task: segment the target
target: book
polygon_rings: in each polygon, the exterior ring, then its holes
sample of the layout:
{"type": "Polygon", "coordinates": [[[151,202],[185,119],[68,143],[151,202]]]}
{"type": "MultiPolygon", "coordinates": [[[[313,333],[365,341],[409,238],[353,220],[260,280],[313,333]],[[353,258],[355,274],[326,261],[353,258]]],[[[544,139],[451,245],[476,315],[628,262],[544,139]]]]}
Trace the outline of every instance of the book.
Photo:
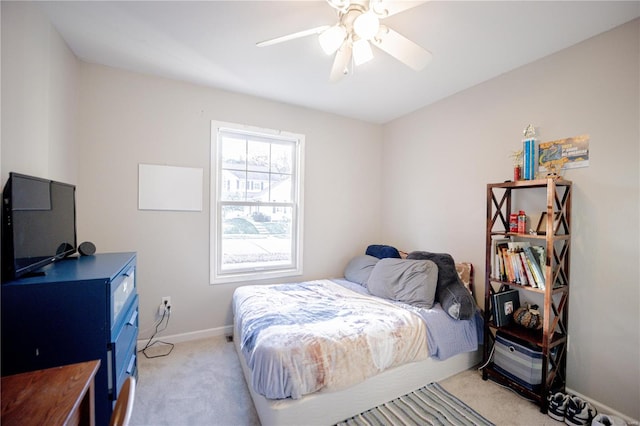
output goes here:
{"type": "Polygon", "coordinates": [[[503,273],[502,275],[504,265],[502,265],[502,258],[501,253],[499,247],[500,244],[507,244],[510,240],[507,238],[500,236],[492,236],[492,265],[491,274],[492,272],[492,278],[498,279],[502,279],[503,273]]]}
{"type": "Polygon", "coordinates": [[[528,268],[528,266],[523,261],[521,256],[523,253],[522,249],[518,249],[515,253],[520,271],[521,271],[521,275],[520,279],[521,281],[521,285],[525,286],[529,285],[528,268]]]}
{"type": "Polygon", "coordinates": [[[505,267],[505,275],[503,281],[513,282],[515,281],[515,277],[513,269],[513,265],[510,258],[508,250],[508,248],[504,247],[501,248],[501,249],[503,260],[505,267]]]}
{"type": "Polygon", "coordinates": [[[505,281],[507,280],[507,276],[506,265],[504,258],[503,250],[506,250],[507,246],[507,242],[497,242],[495,252],[496,250],[496,255],[498,262],[498,279],[505,281]]]}
{"type": "Polygon", "coordinates": [[[513,322],[513,313],[520,307],[518,290],[513,289],[495,293],[493,296],[493,312],[494,322],[497,327],[503,327],[513,322]]]}
{"type": "Polygon", "coordinates": [[[544,269],[546,265],[546,260],[545,247],[536,245],[532,245],[531,248],[532,252],[535,256],[541,269],[544,270],[544,269]]]}
{"type": "Polygon", "coordinates": [[[522,284],[522,280],[521,278],[522,274],[519,265],[519,256],[516,257],[516,253],[514,249],[509,249],[508,254],[512,264],[514,273],[514,282],[518,284],[522,284]]]}
{"type": "Polygon", "coordinates": [[[524,247],[529,247],[531,243],[524,241],[512,241],[507,243],[514,268],[515,276],[515,282],[519,284],[524,286],[530,284],[526,273],[525,266],[521,261],[520,257],[520,253],[524,247]]]}
{"type": "Polygon", "coordinates": [[[524,252],[527,258],[529,266],[532,272],[536,282],[538,288],[545,290],[545,278],[537,259],[531,248],[532,247],[525,247],[524,252]]]}
{"type": "Polygon", "coordinates": [[[521,258],[521,260],[524,266],[525,272],[527,274],[528,284],[532,287],[537,288],[537,285],[533,276],[533,274],[528,264],[526,256],[524,250],[519,253],[521,258]]]}

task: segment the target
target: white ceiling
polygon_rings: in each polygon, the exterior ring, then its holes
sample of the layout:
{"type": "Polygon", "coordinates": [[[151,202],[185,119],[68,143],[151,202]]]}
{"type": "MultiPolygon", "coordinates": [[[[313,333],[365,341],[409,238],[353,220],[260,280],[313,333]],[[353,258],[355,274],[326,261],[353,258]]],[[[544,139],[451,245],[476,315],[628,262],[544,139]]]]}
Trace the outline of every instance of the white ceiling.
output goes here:
{"type": "Polygon", "coordinates": [[[640,1],[469,1],[431,1],[384,20],[385,24],[433,53],[432,62],[422,71],[416,72],[374,47],[374,60],[356,68],[352,74],[336,83],[328,82],[333,58],[323,54],[315,35],[267,47],[257,48],[255,42],[322,25],[336,23],[336,13],[325,1],[299,1],[117,1],[43,2],[39,4],[76,55],[85,61],[209,86],[311,108],[376,123],[386,122],[634,19],[640,15],[640,1]]]}

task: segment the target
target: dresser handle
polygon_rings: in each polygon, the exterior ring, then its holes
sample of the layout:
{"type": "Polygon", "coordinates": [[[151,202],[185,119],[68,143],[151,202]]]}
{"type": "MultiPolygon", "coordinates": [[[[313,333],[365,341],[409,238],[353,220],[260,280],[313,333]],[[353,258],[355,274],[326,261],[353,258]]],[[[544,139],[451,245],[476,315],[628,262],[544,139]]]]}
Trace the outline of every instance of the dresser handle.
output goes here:
{"type": "Polygon", "coordinates": [[[128,325],[135,325],[135,320],[136,320],[138,315],[138,311],[136,309],[132,314],[132,315],[130,319],[127,324],[128,325]]]}
{"type": "Polygon", "coordinates": [[[131,375],[131,372],[132,374],[135,363],[136,357],[134,354],[130,360],[130,361],[126,371],[127,374],[131,375]]]}

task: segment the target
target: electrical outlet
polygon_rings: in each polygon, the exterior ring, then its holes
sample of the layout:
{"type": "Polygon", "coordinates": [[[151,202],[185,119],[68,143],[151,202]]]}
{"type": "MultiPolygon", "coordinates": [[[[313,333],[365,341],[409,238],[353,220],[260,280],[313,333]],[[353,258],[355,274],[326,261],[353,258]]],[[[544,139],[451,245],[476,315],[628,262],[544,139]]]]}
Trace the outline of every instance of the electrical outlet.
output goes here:
{"type": "Polygon", "coordinates": [[[172,297],[163,297],[162,296],[160,305],[158,307],[158,316],[162,316],[164,315],[166,310],[168,309],[172,309],[171,298],[172,297]]]}
{"type": "Polygon", "coordinates": [[[171,297],[162,297],[161,302],[162,304],[167,306],[171,306],[171,297]]]}

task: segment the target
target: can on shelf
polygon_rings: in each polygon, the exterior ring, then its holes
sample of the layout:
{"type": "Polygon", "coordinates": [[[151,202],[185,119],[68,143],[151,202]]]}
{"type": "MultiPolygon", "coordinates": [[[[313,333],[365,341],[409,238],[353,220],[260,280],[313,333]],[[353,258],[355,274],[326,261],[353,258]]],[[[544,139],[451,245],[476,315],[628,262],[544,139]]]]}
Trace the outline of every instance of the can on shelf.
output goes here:
{"type": "Polygon", "coordinates": [[[509,232],[513,232],[514,233],[518,232],[518,214],[516,213],[511,213],[509,217],[509,232]]]}
{"type": "Polygon", "coordinates": [[[517,216],[517,232],[520,233],[526,233],[526,215],[524,211],[520,210],[518,215],[517,216]]]}

